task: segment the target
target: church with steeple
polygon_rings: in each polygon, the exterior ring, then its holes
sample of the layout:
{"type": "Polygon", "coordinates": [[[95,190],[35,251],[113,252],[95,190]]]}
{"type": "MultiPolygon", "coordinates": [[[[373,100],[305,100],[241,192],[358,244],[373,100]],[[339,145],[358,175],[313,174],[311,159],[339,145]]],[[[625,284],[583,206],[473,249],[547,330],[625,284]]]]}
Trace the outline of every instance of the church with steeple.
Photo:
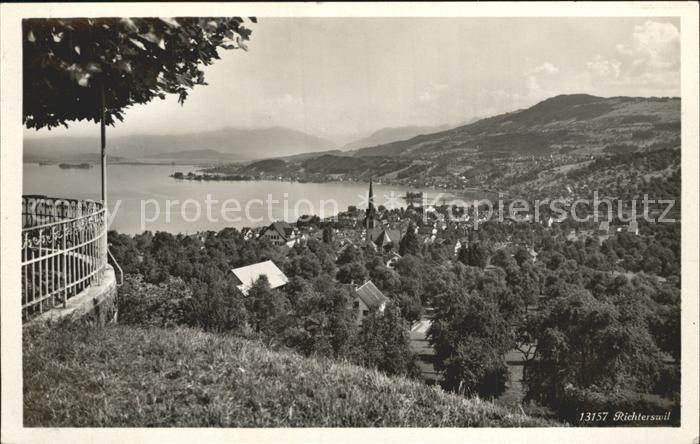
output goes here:
{"type": "Polygon", "coordinates": [[[392,249],[396,251],[401,238],[400,231],[384,227],[379,220],[374,203],[373,184],[372,178],[370,178],[369,187],[368,207],[365,213],[365,217],[363,224],[366,234],[366,240],[368,244],[372,244],[379,250],[387,251],[392,249]]]}

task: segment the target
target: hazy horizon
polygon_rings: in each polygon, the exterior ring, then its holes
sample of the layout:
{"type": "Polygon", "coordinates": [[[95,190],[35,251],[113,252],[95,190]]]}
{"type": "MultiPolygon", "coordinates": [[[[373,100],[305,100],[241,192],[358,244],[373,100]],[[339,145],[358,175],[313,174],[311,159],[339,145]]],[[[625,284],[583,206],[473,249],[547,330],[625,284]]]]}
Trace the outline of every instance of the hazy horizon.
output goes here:
{"type": "MultiPolygon", "coordinates": [[[[330,140],[339,146],[387,127],[461,125],[476,117],[481,118],[529,107],[546,98],[562,94],[590,94],[598,96],[680,96],[680,59],[679,22],[676,18],[261,18],[250,26],[253,32],[248,51],[220,51],[221,59],[204,69],[208,85],[195,87],[182,108],[174,96],[128,109],[124,121],[107,130],[110,137],[194,133],[226,128],[251,129],[283,127],[330,140]]],[[[23,132],[29,138],[54,136],[97,137],[100,133],[95,123],[73,122],[67,128],[23,132]]]]}

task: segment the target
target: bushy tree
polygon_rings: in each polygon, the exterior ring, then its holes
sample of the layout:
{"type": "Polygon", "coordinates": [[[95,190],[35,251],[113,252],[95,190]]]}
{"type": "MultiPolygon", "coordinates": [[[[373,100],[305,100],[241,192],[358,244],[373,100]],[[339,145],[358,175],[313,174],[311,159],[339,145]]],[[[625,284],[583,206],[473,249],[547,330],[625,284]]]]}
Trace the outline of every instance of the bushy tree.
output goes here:
{"type": "Polygon", "coordinates": [[[245,299],[253,329],[258,333],[270,338],[281,332],[276,328],[280,326],[283,316],[287,314],[288,306],[288,301],[283,293],[270,288],[269,281],[265,275],[261,275],[253,284],[248,291],[245,299]]]}
{"type": "Polygon", "coordinates": [[[185,324],[188,316],[187,310],[192,296],[191,290],[181,279],[171,278],[159,285],[144,282],[142,276],[137,274],[126,274],[124,280],[123,285],[117,289],[117,309],[120,323],[143,326],[167,327],[185,324]]]}
{"type": "Polygon", "coordinates": [[[470,266],[485,268],[488,263],[488,250],[479,242],[474,242],[467,245],[463,245],[458,254],[458,259],[463,263],[470,266]]]}
{"type": "Polygon", "coordinates": [[[338,266],[354,262],[359,262],[363,261],[363,255],[361,250],[353,245],[348,245],[344,247],[338,256],[338,257],[336,262],[338,266]]]}
{"type": "Polygon", "coordinates": [[[390,302],[382,313],[374,310],[364,319],[357,336],[352,357],[353,361],[366,367],[375,368],[388,374],[402,375],[416,378],[421,375],[415,360],[415,356],[410,348],[410,338],[408,332],[408,325],[405,319],[401,316],[399,308],[390,302]]]}
{"type": "Polygon", "coordinates": [[[327,308],[327,299],[315,289],[312,284],[302,279],[297,279],[288,290],[293,291],[293,309],[297,327],[287,334],[286,344],[307,355],[333,356],[333,350],[331,343],[330,318],[327,308]]]}
{"type": "Polygon", "coordinates": [[[194,296],[186,301],[186,321],[188,325],[201,328],[206,331],[219,332],[232,332],[245,333],[249,322],[249,315],[245,306],[243,296],[233,282],[225,280],[213,280],[206,282],[195,279],[189,284],[194,296]]]}
{"type": "Polygon", "coordinates": [[[323,242],[327,244],[332,244],[333,242],[333,230],[332,226],[328,225],[324,227],[323,232],[323,242]]]}
{"type": "Polygon", "coordinates": [[[353,283],[358,285],[362,283],[367,280],[368,274],[366,268],[359,262],[352,262],[341,266],[338,270],[336,278],[339,282],[347,284],[353,283]]]}
{"type": "Polygon", "coordinates": [[[421,250],[421,245],[415,232],[415,225],[410,221],[406,232],[401,240],[399,244],[399,254],[403,256],[408,254],[413,255],[418,255],[421,250]]]}
{"type": "Polygon", "coordinates": [[[285,266],[285,271],[288,276],[299,276],[305,279],[312,279],[318,276],[322,271],[322,265],[317,255],[312,252],[307,248],[301,248],[301,251],[289,258],[285,266]]]}
{"type": "Polygon", "coordinates": [[[386,266],[379,260],[372,265],[367,263],[369,270],[369,277],[380,290],[384,292],[395,292],[400,286],[401,283],[399,274],[386,266]]]}
{"type": "Polygon", "coordinates": [[[562,296],[551,300],[532,321],[528,329],[537,345],[534,357],[525,367],[524,380],[527,387],[527,397],[558,409],[570,401],[567,393],[574,389],[605,393],[621,390],[636,390],[651,386],[657,376],[661,360],[658,349],[648,330],[647,325],[640,312],[628,311],[625,307],[598,300],[586,290],[575,286],[569,286],[562,296]]]}
{"type": "Polygon", "coordinates": [[[435,350],[435,366],[444,376],[443,385],[446,389],[470,395],[479,395],[485,397],[497,396],[505,390],[505,384],[508,378],[508,370],[505,364],[505,353],[515,346],[513,335],[497,304],[482,297],[477,293],[463,290],[454,292],[440,299],[433,322],[429,330],[429,339],[435,350]]]}

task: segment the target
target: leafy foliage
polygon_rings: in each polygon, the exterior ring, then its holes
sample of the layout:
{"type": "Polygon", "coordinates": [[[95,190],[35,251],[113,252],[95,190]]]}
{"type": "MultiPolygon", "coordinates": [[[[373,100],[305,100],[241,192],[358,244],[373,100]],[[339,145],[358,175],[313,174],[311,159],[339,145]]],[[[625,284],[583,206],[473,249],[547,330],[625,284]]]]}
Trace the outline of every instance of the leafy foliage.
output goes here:
{"type": "Polygon", "coordinates": [[[375,311],[365,318],[357,335],[355,349],[352,359],[363,366],[380,370],[388,374],[396,374],[416,378],[421,375],[410,347],[410,338],[408,334],[408,326],[398,307],[390,303],[382,313],[375,311]]]}
{"type": "Polygon", "coordinates": [[[415,255],[420,254],[420,244],[418,239],[415,233],[415,227],[412,222],[409,225],[407,230],[400,242],[399,249],[399,254],[404,255],[408,254],[415,255]]]}
{"type": "Polygon", "coordinates": [[[463,281],[452,283],[446,293],[438,299],[435,316],[429,332],[430,340],[435,349],[436,367],[442,371],[444,378],[443,385],[447,388],[471,395],[490,396],[497,396],[504,391],[508,373],[504,358],[506,352],[515,346],[513,332],[502,313],[498,303],[499,293],[506,291],[503,287],[497,289],[488,283],[489,278],[477,271],[475,275],[465,275],[463,281]]]}
{"type": "Polygon", "coordinates": [[[23,88],[24,124],[29,128],[55,127],[76,120],[100,121],[103,87],[106,107],[105,120],[109,126],[122,119],[124,110],[132,105],[147,103],[157,97],[163,99],[168,94],[176,94],[180,103],[184,103],[190,89],[197,85],[205,85],[204,73],[199,65],[208,65],[219,58],[218,49],[244,48],[252,32],[243,25],[243,18],[182,17],[173,19],[143,18],[120,18],[24,19],[23,24],[23,63],[24,83],[23,88]]]}
{"type": "Polygon", "coordinates": [[[459,260],[466,265],[483,268],[488,264],[488,252],[484,245],[479,242],[474,242],[467,245],[463,245],[458,254],[459,260]]]}
{"type": "Polygon", "coordinates": [[[594,406],[586,403],[587,396],[585,392],[604,394],[622,391],[633,392],[645,392],[658,380],[663,364],[663,357],[648,327],[648,305],[641,291],[630,292],[623,278],[614,293],[600,294],[597,298],[587,290],[575,285],[565,285],[559,296],[552,299],[530,321],[528,329],[537,345],[534,358],[527,363],[525,370],[528,397],[553,407],[563,415],[570,414],[574,406],[582,411],[594,406]]]}

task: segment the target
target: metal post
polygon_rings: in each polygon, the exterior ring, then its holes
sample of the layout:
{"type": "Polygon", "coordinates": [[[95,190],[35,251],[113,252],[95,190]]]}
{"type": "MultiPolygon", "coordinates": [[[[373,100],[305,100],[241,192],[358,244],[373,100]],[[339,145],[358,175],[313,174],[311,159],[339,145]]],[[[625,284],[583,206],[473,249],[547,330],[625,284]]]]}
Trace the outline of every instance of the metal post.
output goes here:
{"type": "Polygon", "coordinates": [[[106,124],[105,120],[106,108],[105,99],[104,80],[101,84],[101,116],[100,120],[101,134],[101,178],[102,182],[101,193],[101,197],[103,205],[103,209],[107,207],[106,199],[107,195],[106,168],[106,124]]]}
{"type": "Polygon", "coordinates": [[[62,260],[62,267],[63,289],[62,293],[63,304],[63,308],[66,308],[67,301],[68,295],[68,273],[67,254],[68,256],[67,247],[67,239],[66,224],[61,222],[62,240],[62,252],[61,256],[62,260]]]}

